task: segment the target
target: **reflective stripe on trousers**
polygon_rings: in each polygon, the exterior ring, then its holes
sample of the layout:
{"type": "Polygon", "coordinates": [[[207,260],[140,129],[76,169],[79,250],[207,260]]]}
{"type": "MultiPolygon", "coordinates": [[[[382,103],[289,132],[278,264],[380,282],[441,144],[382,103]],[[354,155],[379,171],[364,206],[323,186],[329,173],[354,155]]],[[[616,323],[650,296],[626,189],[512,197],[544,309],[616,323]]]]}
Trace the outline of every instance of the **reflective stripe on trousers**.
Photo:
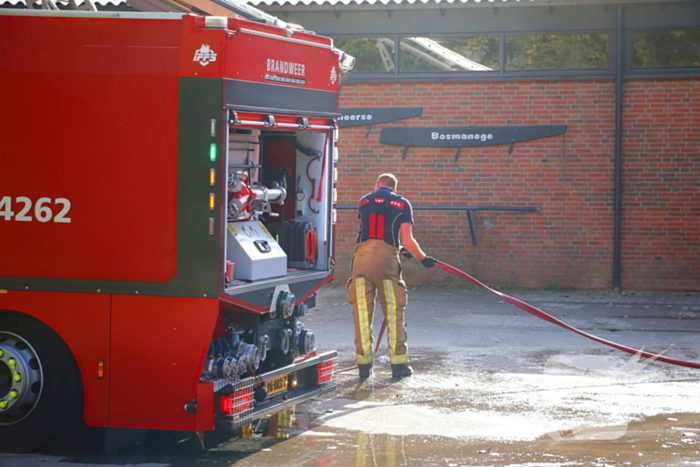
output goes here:
{"type": "Polygon", "coordinates": [[[404,316],[407,298],[405,285],[402,281],[398,248],[393,247],[382,240],[369,240],[356,245],[352,263],[352,274],[347,285],[347,293],[348,301],[353,307],[355,334],[356,360],[358,364],[374,363],[374,336],[372,326],[376,296],[378,296],[386,320],[390,360],[392,364],[408,363],[408,350],[404,316]]]}

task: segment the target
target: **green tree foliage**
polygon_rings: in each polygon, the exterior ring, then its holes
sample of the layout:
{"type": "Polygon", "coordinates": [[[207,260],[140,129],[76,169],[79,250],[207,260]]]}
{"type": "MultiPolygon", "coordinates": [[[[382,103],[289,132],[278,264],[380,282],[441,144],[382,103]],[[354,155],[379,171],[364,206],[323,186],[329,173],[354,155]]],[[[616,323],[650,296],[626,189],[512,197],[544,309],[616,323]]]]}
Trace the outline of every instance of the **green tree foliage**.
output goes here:
{"type": "MultiPolygon", "coordinates": [[[[392,70],[387,70],[379,51],[377,39],[355,38],[343,38],[339,39],[334,39],[334,45],[340,49],[356,58],[356,63],[353,72],[384,72],[392,70]]],[[[388,53],[394,53],[390,49],[388,53]]]]}
{"type": "Polygon", "coordinates": [[[607,68],[609,51],[608,40],[608,34],[601,33],[585,34],[579,34],[516,35],[506,36],[506,68],[512,70],[561,69],[594,69],[607,68]]]}
{"type": "Polygon", "coordinates": [[[673,67],[700,66],[700,28],[678,31],[635,31],[632,36],[633,49],[632,66],[641,68],[648,67],[673,67]]]}

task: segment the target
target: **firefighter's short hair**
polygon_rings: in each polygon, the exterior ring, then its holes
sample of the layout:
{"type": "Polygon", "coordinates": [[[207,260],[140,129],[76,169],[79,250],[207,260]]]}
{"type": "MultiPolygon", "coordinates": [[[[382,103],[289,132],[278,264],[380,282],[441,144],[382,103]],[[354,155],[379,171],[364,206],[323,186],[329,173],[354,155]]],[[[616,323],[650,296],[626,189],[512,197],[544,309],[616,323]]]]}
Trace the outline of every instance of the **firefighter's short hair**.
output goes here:
{"type": "Polygon", "coordinates": [[[398,183],[397,177],[392,174],[388,173],[384,173],[379,175],[377,179],[377,184],[381,186],[385,186],[391,188],[392,190],[396,190],[398,183]]]}

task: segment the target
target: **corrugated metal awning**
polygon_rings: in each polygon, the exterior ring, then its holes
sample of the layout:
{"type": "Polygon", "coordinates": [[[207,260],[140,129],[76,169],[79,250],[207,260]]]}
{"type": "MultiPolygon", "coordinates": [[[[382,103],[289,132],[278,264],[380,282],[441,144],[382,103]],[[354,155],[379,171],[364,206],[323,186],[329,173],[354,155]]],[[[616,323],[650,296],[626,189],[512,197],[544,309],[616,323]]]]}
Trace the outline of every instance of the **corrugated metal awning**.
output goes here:
{"type": "Polygon", "coordinates": [[[263,11],[258,9],[242,0],[0,0],[0,8],[4,9],[65,10],[122,11],[157,12],[190,13],[219,16],[234,17],[240,17],[282,27],[294,27],[263,11]]]}
{"type": "MultiPolygon", "coordinates": [[[[123,7],[128,7],[126,0],[93,0],[94,3],[102,7],[112,7],[116,8],[123,7]]],[[[0,0],[0,7],[5,8],[18,8],[22,9],[26,8],[26,0],[0,0]]],[[[69,0],[57,0],[56,3],[67,9],[71,8],[69,0]]],[[[32,4],[36,4],[38,8],[41,8],[41,0],[35,0],[32,4]]],[[[85,2],[85,0],[76,0],[76,3],[81,7],[85,2]]]]}
{"type": "MultiPolygon", "coordinates": [[[[338,7],[366,7],[370,9],[385,7],[411,8],[428,8],[432,7],[439,8],[449,8],[471,7],[478,8],[491,7],[495,8],[525,6],[546,7],[595,4],[608,6],[618,4],[663,3],[665,0],[247,0],[248,5],[259,6],[290,7],[296,9],[303,9],[304,7],[328,9],[334,9],[338,7]]],[[[699,0],[676,0],[683,2],[693,2],[699,0]]]]}
{"type": "Polygon", "coordinates": [[[324,5],[328,6],[339,5],[395,5],[432,4],[436,5],[441,4],[468,4],[501,5],[517,3],[550,3],[552,0],[248,0],[248,3],[255,6],[264,5],[288,5],[292,6],[309,5],[324,5]]]}

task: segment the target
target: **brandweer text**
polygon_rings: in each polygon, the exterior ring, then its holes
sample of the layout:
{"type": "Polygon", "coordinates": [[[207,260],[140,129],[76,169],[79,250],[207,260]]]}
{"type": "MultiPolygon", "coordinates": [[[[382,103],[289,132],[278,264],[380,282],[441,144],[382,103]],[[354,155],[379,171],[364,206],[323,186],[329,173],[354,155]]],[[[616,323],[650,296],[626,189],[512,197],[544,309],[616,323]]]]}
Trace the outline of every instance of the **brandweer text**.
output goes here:
{"type": "Polygon", "coordinates": [[[303,64],[278,60],[271,59],[267,59],[267,71],[274,73],[279,73],[296,76],[305,76],[305,65],[303,64]]]}

